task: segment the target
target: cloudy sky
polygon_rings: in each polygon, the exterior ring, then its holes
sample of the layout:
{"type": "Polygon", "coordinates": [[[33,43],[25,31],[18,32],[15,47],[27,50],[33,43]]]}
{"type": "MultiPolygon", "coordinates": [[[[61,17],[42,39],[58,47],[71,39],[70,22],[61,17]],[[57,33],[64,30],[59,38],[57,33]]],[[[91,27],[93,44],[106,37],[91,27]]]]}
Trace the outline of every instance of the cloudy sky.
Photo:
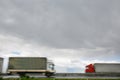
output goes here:
{"type": "Polygon", "coordinates": [[[0,56],[2,57],[19,56],[32,56],[47,57],[52,60],[55,63],[57,72],[84,72],[85,66],[86,65],[90,63],[101,62],[120,62],[120,7],[120,0],[0,0],[0,56]]]}

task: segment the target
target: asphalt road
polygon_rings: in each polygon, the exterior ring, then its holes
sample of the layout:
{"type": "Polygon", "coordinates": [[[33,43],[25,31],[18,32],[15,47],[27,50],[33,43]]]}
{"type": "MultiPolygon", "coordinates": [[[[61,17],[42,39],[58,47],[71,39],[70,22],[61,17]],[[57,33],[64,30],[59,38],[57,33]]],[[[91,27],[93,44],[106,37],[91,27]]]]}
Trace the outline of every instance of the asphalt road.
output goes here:
{"type": "MultiPolygon", "coordinates": [[[[60,76],[62,77],[52,77],[55,78],[62,78],[60,79],[65,78],[67,79],[71,78],[75,79],[76,78],[82,78],[89,79],[87,78],[92,79],[120,79],[120,77],[79,77],[81,76],[75,77],[70,76],[68,77],[64,77],[60,76]]],[[[3,78],[21,78],[18,76],[3,76],[3,78]]],[[[30,77],[41,78],[47,78],[44,76],[32,76],[30,77]]]]}
{"type": "MultiPolygon", "coordinates": [[[[98,75],[96,76],[91,75],[93,76],[90,75],[82,74],[68,73],[58,73],[54,76],[51,77],[56,78],[87,78],[85,79],[89,78],[90,80],[90,78],[95,79],[93,78],[97,79],[95,78],[100,79],[120,79],[120,76],[119,75],[115,76],[116,75],[112,76],[108,75],[110,76],[99,76],[98,75]]],[[[46,76],[37,74],[27,74],[28,76],[38,78],[46,78],[46,76]]],[[[0,77],[7,78],[20,78],[19,75],[4,75],[0,77]]]]}

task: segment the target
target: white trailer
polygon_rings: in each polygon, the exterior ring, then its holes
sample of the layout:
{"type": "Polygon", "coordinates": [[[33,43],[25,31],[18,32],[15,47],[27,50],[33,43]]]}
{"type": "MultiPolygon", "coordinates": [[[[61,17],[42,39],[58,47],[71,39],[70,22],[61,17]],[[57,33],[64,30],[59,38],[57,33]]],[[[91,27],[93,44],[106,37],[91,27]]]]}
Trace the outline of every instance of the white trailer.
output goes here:
{"type": "Polygon", "coordinates": [[[120,63],[95,63],[94,66],[96,74],[97,73],[120,73],[120,63]]]}

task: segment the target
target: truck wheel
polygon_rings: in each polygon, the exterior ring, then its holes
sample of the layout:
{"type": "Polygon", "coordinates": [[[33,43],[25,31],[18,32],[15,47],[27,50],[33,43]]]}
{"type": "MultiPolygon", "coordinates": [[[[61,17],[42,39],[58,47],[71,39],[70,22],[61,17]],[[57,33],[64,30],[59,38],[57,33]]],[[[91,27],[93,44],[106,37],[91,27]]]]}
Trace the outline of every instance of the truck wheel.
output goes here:
{"type": "Polygon", "coordinates": [[[52,75],[52,73],[45,73],[46,78],[47,77],[51,77],[52,75]]]}

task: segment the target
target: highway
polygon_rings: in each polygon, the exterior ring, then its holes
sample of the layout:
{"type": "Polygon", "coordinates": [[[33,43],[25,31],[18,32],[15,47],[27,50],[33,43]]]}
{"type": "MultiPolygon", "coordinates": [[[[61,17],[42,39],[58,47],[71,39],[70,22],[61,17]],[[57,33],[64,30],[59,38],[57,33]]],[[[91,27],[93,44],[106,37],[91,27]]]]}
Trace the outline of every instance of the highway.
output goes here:
{"type": "Polygon", "coordinates": [[[120,74],[116,73],[117,74],[106,74],[98,73],[100,74],[92,73],[94,74],[89,73],[85,74],[87,73],[56,73],[55,77],[58,78],[93,78],[97,79],[95,78],[106,79],[120,79],[120,74]]]}
{"type": "MultiPolygon", "coordinates": [[[[54,78],[82,78],[89,79],[87,78],[91,79],[90,78],[94,79],[98,78],[96,79],[120,79],[120,74],[115,74],[111,75],[113,74],[105,75],[100,75],[98,74],[94,75],[96,74],[92,74],[78,73],[56,73],[55,76],[51,76],[54,78]]],[[[46,78],[46,76],[38,74],[27,74],[28,76],[38,78],[46,78]]],[[[4,75],[0,77],[7,78],[19,78],[19,75],[4,75]]]]}

